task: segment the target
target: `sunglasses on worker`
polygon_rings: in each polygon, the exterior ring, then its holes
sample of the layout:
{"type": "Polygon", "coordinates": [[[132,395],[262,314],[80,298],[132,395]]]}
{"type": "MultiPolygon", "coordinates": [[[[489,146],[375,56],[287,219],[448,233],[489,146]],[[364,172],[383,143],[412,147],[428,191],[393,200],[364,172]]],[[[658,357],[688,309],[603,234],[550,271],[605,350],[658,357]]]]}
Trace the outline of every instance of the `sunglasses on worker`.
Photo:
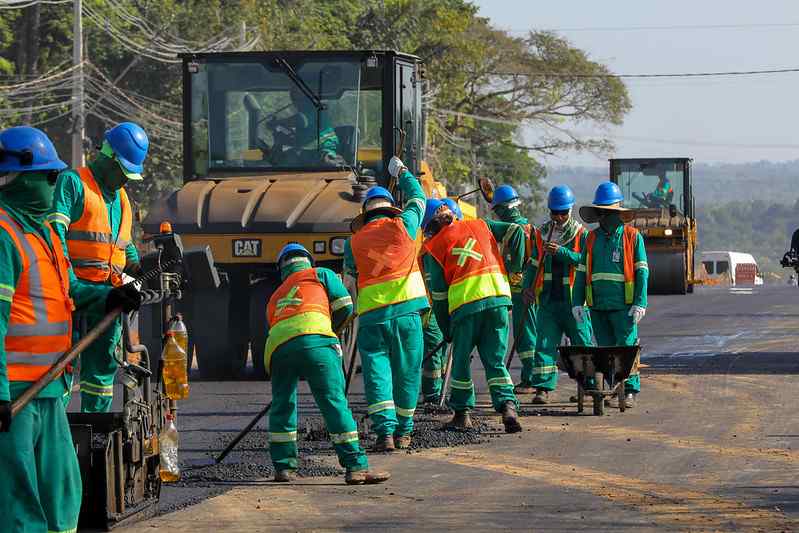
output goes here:
{"type": "Polygon", "coordinates": [[[550,210],[550,214],[553,216],[563,216],[568,215],[570,210],[566,209],[567,210],[550,210]]]}

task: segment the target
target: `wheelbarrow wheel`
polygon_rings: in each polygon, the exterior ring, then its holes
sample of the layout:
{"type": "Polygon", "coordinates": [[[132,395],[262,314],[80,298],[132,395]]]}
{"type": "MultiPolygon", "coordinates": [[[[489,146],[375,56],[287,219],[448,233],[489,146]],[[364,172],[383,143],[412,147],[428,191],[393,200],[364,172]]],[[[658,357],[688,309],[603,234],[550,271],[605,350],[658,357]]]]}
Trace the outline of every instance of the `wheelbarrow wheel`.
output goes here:
{"type": "Polygon", "coordinates": [[[600,372],[596,372],[595,377],[596,386],[598,393],[593,395],[593,411],[594,415],[599,416],[604,416],[604,396],[602,393],[604,390],[604,375],[600,372]]]}

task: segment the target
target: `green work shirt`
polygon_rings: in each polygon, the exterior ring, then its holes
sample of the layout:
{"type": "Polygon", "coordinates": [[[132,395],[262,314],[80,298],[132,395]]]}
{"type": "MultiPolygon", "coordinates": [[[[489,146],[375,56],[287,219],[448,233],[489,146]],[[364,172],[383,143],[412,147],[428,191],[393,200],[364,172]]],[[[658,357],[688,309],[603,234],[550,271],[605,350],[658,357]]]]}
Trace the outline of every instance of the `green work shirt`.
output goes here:
{"type": "MultiPolygon", "coordinates": [[[[425,276],[433,301],[433,309],[439,326],[445,337],[450,338],[450,323],[455,323],[464,317],[497,307],[510,307],[512,303],[511,298],[504,296],[496,296],[485,298],[465,304],[458,308],[451,317],[449,314],[448,287],[442,266],[427,252],[423,257],[425,276]]],[[[524,230],[517,224],[485,220],[496,241],[507,243],[506,249],[510,254],[510,261],[509,272],[521,272],[524,260],[524,230]]]]}
{"type": "MultiPolygon", "coordinates": [[[[22,271],[22,259],[11,236],[7,232],[0,230],[0,286],[3,290],[0,294],[0,400],[7,401],[15,399],[30,386],[31,382],[9,382],[6,362],[5,339],[7,332],[13,295],[22,271]]],[[[70,282],[70,294],[77,308],[96,307],[98,312],[102,312],[109,287],[101,287],[81,281],[70,282]]],[[[36,233],[43,237],[52,250],[53,244],[48,233],[42,225],[37,223],[19,209],[14,207],[0,195],[0,205],[22,228],[25,233],[36,233]]],[[[63,379],[57,379],[42,390],[37,397],[42,398],[61,397],[66,392],[67,382],[63,379]]]]}
{"type": "MultiPolygon", "coordinates": [[[[406,170],[398,181],[398,186],[406,199],[402,212],[398,216],[402,221],[411,239],[415,240],[419,231],[425,209],[426,197],[418,179],[406,170]]],[[[403,302],[386,306],[372,310],[359,317],[359,325],[371,325],[381,323],[398,316],[414,312],[422,312],[429,309],[429,303],[426,297],[420,297],[403,302]]],[[[349,237],[345,243],[343,272],[357,279],[357,269],[349,237]]],[[[367,219],[367,224],[373,221],[384,217],[377,216],[367,219]]]]}
{"type": "MultiPolygon", "coordinates": [[[[598,274],[613,274],[623,276],[624,255],[623,242],[624,224],[620,224],[610,233],[600,227],[593,230],[596,234],[593,251],[592,278],[598,274]]],[[[600,311],[622,310],[631,305],[625,303],[624,281],[594,280],[592,284],[593,296],[593,309],[600,311]]],[[[632,304],[645,308],[647,303],[648,266],[643,237],[639,233],[634,244],[634,295],[632,304]]],[[[575,306],[580,302],[585,302],[585,294],[586,274],[585,270],[587,253],[585,248],[580,259],[581,267],[577,272],[573,294],[575,306]]]]}
{"type": "MultiPolygon", "coordinates": [[[[500,249],[503,255],[503,259],[506,270],[509,274],[509,280],[511,287],[511,291],[515,294],[521,292],[521,281],[520,276],[513,275],[522,272],[519,270],[514,270],[513,261],[513,251],[507,242],[509,238],[513,238],[516,233],[508,232],[503,241],[498,241],[500,249]]],[[[518,208],[513,208],[506,211],[508,216],[501,218],[501,222],[518,224],[520,227],[529,224],[528,219],[520,214],[518,208]]],[[[526,246],[526,233],[525,235],[525,248],[526,246]]]]}
{"type": "MultiPolygon", "coordinates": [[[[60,173],[55,186],[53,209],[48,218],[61,239],[65,255],[69,257],[66,241],[66,233],[71,222],[79,220],[83,214],[84,200],[84,184],[76,171],[69,169],[60,173]]],[[[117,239],[121,223],[122,212],[119,191],[106,191],[101,182],[97,180],[106,204],[113,241],[117,239]]],[[[140,263],[136,246],[131,242],[126,248],[126,261],[128,265],[140,263]]],[[[74,282],[75,276],[73,271],[70,267],[70,281],[74,282]]]]}
{"type": "MultiPolygon", "coordinates": [[[[562,288],[563,292],[562,301],[571,303],[572,299],[571,288],[569,284],[569,271],[572,266],[576,268],[575,277],[575,284],[580,268],[582,253],[573,251],[574,239],[565,246],[561,246],[554,255],[544,253],[544,283],[538,304],[544,306],[550,302],[553,283],[562,288]],[[552,279],[553,261],[561,265],[560,271],[562,275],[556,280],[552,279]]],[[[533,288],[539,267],[537,253],[535,246],[531,254],[531,258],[524,269],[524,279],[522,285],[524,289],[533,288]]],[[[583,230],[580,237],[580,250],[584,250],[588,232],[583,230]]]]}
{"type": "MultiPolygon", "coordinates": [[[[334,332],[353,313],[353,305],[351,297],[338,275],[331,270],[320,266],[316,270],[318,280],[324,286],[328,296],[328,301],[332,312],[331,321],[334,332]]],[[[282,353],[294,353],[325,346],[339,345],[339,338],[315,334],[309,334],[296,337],[284,343],[275,350],[273,357],[282,353]]],[[[308,266],[294,263],[286,268],[284,278],[297,271],[305,270],[308,266]]],[[[270,326],[267,319],[267,329],[266,334],[268,335],[270,326]]]]}

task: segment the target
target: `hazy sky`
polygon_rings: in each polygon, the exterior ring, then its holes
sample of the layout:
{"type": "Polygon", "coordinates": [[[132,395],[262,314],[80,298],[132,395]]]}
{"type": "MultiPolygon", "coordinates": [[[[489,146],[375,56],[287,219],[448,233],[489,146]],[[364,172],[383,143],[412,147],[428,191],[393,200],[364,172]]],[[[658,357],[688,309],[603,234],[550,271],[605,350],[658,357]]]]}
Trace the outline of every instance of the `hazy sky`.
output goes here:
{"type": "MultiPolygon", "coordinates": [[[[490,18],[497,27],[522,34],[531,28],[556,30],[596,60],[605,63],[617,74],[734,71],[799,67],[799,0],[571,0],[567,1],[499,0],[477,0],[482,15],[490,18]],[[758,25],[754,27],[683,29],[650,29],[656,27],[758,25]],[[651,28],[627,32],[619,29],[641,27],[651,28]]],[[[799,159],[799,77],[798,73],[692,79],[625,80],[634,106],[622,127],[613,129],[618,157],[667,156],[687,156],[701,162],[799,159]]],[[[548,162],[557,165],[568,164],[605,165],[604,160],[591,155],[568,155],[548,162]]]]}

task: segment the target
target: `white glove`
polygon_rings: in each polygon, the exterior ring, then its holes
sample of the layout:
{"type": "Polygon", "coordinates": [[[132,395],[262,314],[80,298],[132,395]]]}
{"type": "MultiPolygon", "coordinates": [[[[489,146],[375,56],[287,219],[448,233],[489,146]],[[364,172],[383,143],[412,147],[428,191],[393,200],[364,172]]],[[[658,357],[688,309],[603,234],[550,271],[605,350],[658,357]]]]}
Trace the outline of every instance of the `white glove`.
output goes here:
{"type": "Polygon", "coordinates": [[[638,324],[645,315],[646,313],[646,308],[634,305],[630,309],[628,316],[632,317],[635,324],[638,324]]]}
{"type": "Polygon", "coordinates": [[[574,318],[578,324],[582,324],[585,319],[585,308],[582,306],[573,306],[572,309],[572,313],[574,318]]]}
{"type": "Polygon", "coordinates": [[[389,174],[396,179],[398,177],[402,170],[406,168],[404,164],[401,159],[394,155],[389,162],[388,169],[389,174]]]}

